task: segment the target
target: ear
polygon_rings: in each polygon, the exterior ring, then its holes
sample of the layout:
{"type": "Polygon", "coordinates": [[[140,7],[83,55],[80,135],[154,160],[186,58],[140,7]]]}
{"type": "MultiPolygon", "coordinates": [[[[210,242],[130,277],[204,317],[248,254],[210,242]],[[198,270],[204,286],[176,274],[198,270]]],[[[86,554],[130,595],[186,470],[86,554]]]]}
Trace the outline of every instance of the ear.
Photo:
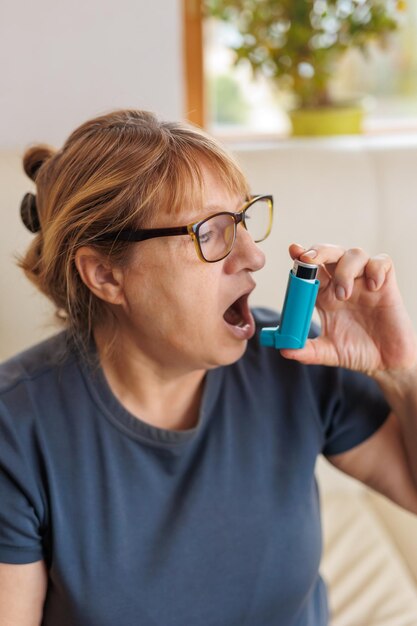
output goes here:
{"type": "Polygon", "coordinates": [[[109,259],[92,247],[87,246],[83,246],[76,251],[75,260],[76,267],[83,282],[90,290],[95,295],[106,302],[113,304],[122,304],[124,300],[123,281],[123,274],[122,270],[111,265],[109,259]]]}

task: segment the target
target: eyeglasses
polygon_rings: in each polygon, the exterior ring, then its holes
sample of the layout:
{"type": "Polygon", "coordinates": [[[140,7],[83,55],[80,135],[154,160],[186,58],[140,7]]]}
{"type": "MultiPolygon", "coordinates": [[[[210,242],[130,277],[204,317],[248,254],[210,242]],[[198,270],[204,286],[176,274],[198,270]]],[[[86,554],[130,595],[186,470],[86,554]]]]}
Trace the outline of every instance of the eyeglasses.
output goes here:
{"type": "Polygon", "coordinates": [[[179,227],[147,229],[124,229],[115,233],[106,233],[96,239],[100,241],[107,240],[115,241],[137,242],[159,237],[189,235],[194,243],[198,257],[204,262],[213,263],[224,259],[231,251],[236,239],[237,224],[241,223],[252,237],[255,243],[259,243],[267,238],[272,228],[273,210],[273,197],[269,195],[257,195],[251,197],[238,212],[219,212],[198,222],[179,227]]]}

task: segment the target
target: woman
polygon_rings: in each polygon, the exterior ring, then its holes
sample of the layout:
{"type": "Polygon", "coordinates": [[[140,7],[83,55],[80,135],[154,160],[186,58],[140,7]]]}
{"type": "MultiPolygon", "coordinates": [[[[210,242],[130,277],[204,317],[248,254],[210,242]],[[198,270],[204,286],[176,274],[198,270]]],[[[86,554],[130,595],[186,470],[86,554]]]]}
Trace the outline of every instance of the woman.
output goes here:
{"type": "Polygon", "coordinates": [[[370,258],[361,250],[319,244],[308,250],[293,243],[291,257],[320,264],[321,287],[317,303],[322,323],[322,335],[308,340],[305,349],[277,351],[259,346],[259,328],[279,323],[272,311],[249,309],[248,298],[255,285],[253,275],[266,261],[257,243],[269,234],[272,216],[271,196],[250,197],[247,182],[237,165],[212,139],[190,127],[158,121],[152,114],[139,111],[119,111],[87,122],[73,133],[58,153],[44,147],[31,148],[24,157],[25,170],[36,182],[36,195],[25,195],[21,216],[36,236],[21,264],[28,277],[54,302],[66,325],[65,331],[10,360],[1,367],[0,534],[0,622],[6,624],[84,625],[323,626],[328,623],[326,591],[318,572],[321,550],[319,503],[313,470],[318,453],[324,453],[335,465],[417,513],[417,479],[416,338],[398,291],[392,262],[385,254],[370,258]]]}

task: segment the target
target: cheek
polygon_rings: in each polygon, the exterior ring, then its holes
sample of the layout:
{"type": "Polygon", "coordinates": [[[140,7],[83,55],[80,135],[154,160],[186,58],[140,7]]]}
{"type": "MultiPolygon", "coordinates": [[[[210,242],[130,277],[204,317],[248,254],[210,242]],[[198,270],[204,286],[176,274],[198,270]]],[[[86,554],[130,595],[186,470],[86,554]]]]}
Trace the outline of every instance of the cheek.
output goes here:
{"type": "Polygon", "coordinates": [[[166,328],[175,328],[180,332],[184,332],[184,328],[195,331],[204,325],[215,324],[219,314],[219,304],[222,264],[207,264],[200,261],[197,256],[192,241],[187,238],[171,241],[162,240],[144,242],[144,244],[156,243],[158,245],[145,247],[139,251],[132,265],[126,286],[131,315],[140,316],[142,311],[149,323],[161,324],[166,328]]]}
{"type": "Polygon", "coordinates": [[[176,310],[197,325],[208,322],[212,318],[214,318],[219,309],[218,290],[218,285],[204,274],[194,272],[182,276],[176,283],[172,282],[169,291],[164,293],[171,301],[176,310]]]}
{"type": "Polygon", "coordinates": [[[212,332],[218,323],[219,299],[218,282],[205,272],[204,270],[184,272],[178,275],[175,280],[174,276],[168,285],[161,286],[162,300],[165,305],[165,309],[162,313],[162,317],[170,333],[179,333],[185,341],[196,344],[206,343],[208,337],[212,336],[212,332]]]}

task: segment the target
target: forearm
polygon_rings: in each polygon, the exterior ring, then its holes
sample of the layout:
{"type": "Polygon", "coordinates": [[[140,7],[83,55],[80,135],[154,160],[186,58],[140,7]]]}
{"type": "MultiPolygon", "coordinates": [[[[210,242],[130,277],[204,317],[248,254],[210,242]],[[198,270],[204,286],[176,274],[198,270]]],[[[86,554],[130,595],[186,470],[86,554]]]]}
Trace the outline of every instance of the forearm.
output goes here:
{"type": "Polygon", "coordinates": [[[382,391],[387,401],[398,418],[401,427],[405,449],[407,454],[407,458],[414,482],[417,489],[417,365],[407,370],[393,372],[391,371],[380,372],[374,376],[382,391]]]}

